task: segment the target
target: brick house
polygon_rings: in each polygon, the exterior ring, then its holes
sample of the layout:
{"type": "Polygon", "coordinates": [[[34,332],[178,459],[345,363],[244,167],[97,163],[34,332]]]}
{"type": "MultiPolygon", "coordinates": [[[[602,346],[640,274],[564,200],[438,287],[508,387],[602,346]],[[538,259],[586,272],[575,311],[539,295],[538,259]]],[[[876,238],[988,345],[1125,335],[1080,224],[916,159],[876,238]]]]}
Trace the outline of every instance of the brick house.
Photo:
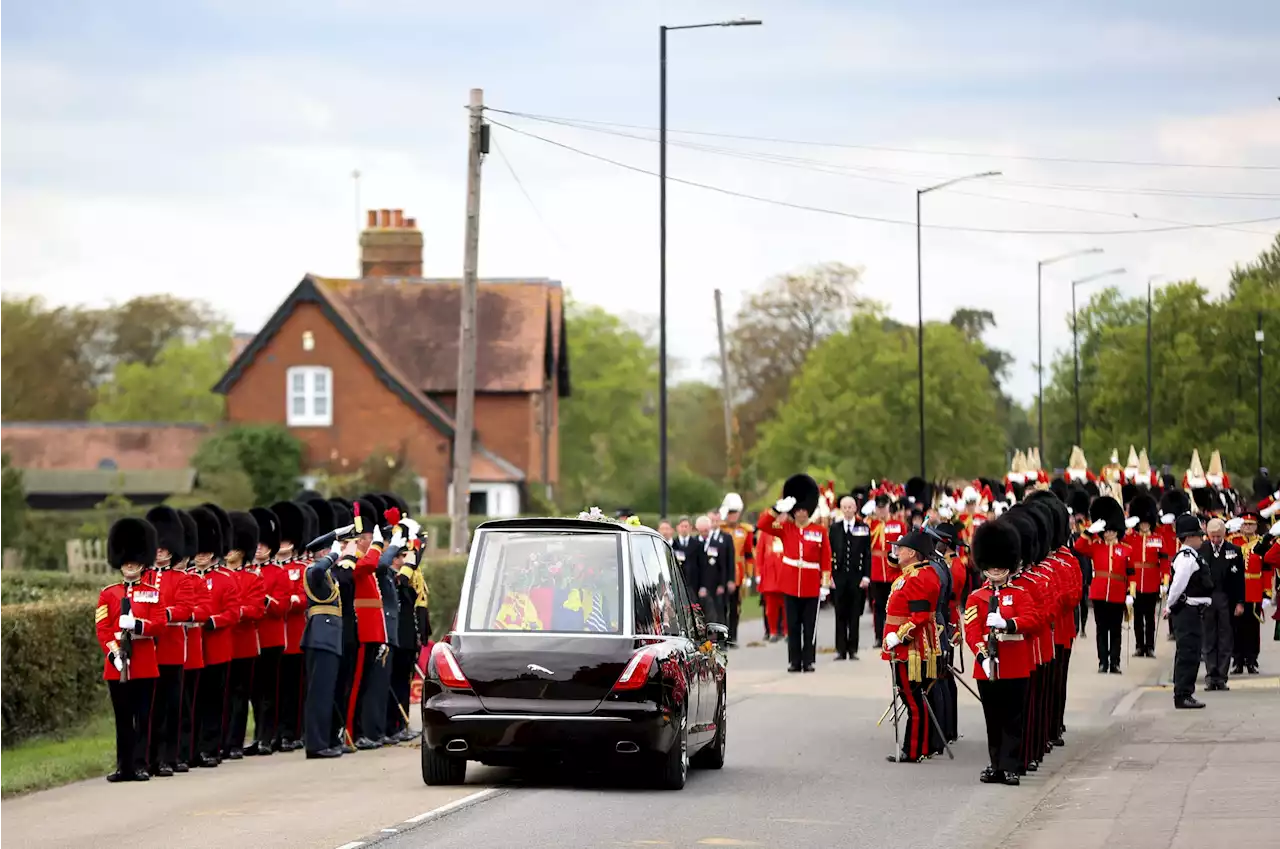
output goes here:
{"type": "MultiPolygon", "coordinates": [[[[230,423],[283,423],[305,443],[309,469],[346,461],[354,468],[378,450],[404,455],[423,491],[419,511],[444,514],[451,506],[452,445],[458,370],[460,280],[422,278],[422,232],[399,210],[369,211],[368,227],[361,236],[362,277],[350,280],[306,274],[258,333],[247,342],[214,390],[224,394],[230,423]]],[[[470,512],[509,517],[524,511],[530,487],[550,495],[559,480],[559,402],[570,390],[561,284],[547,279],[481,279],[478,288],[477,315],[478,345],[470,512]]]]}

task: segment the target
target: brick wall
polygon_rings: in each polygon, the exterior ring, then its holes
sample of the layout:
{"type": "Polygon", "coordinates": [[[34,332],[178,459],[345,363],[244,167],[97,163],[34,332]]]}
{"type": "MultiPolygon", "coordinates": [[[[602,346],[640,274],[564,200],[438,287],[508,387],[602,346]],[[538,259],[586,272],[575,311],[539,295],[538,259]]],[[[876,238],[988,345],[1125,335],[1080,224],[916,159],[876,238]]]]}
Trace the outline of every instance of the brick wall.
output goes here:
{"type": "Polygon", "coordinates": [[[335,455],[355,468],[376,449],[399,450],[402,445],[415,473],[427,479],[430,510],[442,512],[447,501],[450,449],[448,440],[390,390],[313,303],[300,303],[278,332],[256,356],[227,395],[227,417],[232,422],[286,422],[286,369],[301,365],[326,366],[333,370],[333,426],[291,428],[306,445],[308,467],[327,465],[335,455]],[[303,333],[309,331],[314,335],[314,350],[303,350],[303,333]]]}

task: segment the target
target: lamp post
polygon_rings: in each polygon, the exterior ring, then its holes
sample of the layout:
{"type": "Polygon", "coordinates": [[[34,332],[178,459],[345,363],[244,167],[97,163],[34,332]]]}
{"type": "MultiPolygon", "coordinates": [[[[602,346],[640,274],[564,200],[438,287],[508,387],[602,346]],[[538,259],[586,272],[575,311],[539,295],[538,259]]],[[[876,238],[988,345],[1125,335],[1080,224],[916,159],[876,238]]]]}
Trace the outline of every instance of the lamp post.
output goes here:
{"type": "Polygon", "coordinates": [[[1103,249],[1098,246],[1086,249],[1072,252],[1041,260],[1037,262],[1037,337],[1038,357],[1037,361],[1038,381],[1037,411],[1038,415],[1038,435],[1037,444],[1040,455],[1044,456],[1043,380],[1042,310],[1042,270],[1044,266],[1051,265],[1065,260],[1082,256],[1103,253],[1103,249]]]}
{"type": "Polygon", "coordinates": [[[1146,348],[1146,393],[1147,415],[1147,451],[1154,456],[1153,435],[1153,386],[1152,379],[1153,361],[1152,326],[1153,318],[1152,295],[1152,288],[1154,281],[1163,275],[1152,275],[1148,278],[1147,287],[1146,348]]]}
{"type": "Polygon", "coordinates": [[[660,105],[659,128],[659,290],[659,383],[659,449],[660,453],[659,486],[660,515],[665,517],[668,509],[668,416],[667,371],[666,239],[666,231],[667,93],[667,32],[672,31],[721,27],[756,26],[763,24],[760,20],[739,19],[730,21],[678,26],[660,26],[660,105]]]}
{"type": "Polygon", "coordinates": [[[1257,329],[1255,333],[1255,340],[1258,346],[1257,379],[1257,464],[1260,470],[1264,466],[1263,455],[1263,344],[1265,337],[1263,327],[1263,312],[1259,310],[1257,316],[1257,329]]]}
{"type": "Polygon", "coordinates": [[[1074,395],[1076,426],[1076,432],[1075,445],[1080,445],[1082,438],[1082,424],[1081,417],[1078,336],[1076,298],[1076,290],[1078,286],[1109,276],[1126,273],[1126,268],[1116,268],[1072,281],[1072,322],[1073,344],[1074,380],[1074,395]]]}
{"type": "Polygon", "coordinates": [[[924,194],[940,190],[964,181],[1000,176],[1002,171],[987,171],[954,178],[926,188],[916,190],[916,248],[918,325],[917,342],[918,364],[918,400],[920,477],[927,480],[924,389],[923,324],[922,254],[921,221],[921,199],[924,194]]]}

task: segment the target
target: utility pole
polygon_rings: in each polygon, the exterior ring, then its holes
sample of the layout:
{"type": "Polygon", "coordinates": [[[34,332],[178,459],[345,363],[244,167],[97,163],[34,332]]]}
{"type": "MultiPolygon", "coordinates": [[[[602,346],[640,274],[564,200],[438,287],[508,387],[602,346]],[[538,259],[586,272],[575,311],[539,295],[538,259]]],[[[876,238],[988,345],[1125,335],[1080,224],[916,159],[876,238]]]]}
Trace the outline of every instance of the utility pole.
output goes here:
{"type": "Polygon", "coordinates": [[[722,308],[722,292],[717,288],[714,292],[721,375],[724,421],[726,445],[726,470],[730,470],[732,466],[733,449],[732,428],[732,410],[729,375],[722,308]]]}
{"type": "Polygon", "coordinates": [[[1257,329],[1254,336],[1258,346],[1257,377],[1257,465],[1261,469],[1264,465],[1263,426],[1263,365],[1264,361],[1263,346],[1265,337],[1263,327],[1263,312],[1259,310],[1257,316],[1257,329]]]}
{"type": "Polygon", "coordinates": [[[452,509],[451,548],[455,554],[466,554],[469,543],[470,473],[474,427],[474,405],[477,347],[476,323],[478,249],[480,214],[481,165],[488,148],[488,128],[483,119],[483,90],[471,89],[470,95],[469,139],[463,276],[461,298],[457,389],[455,410],[454,461],[452,481],[453,502],[452,509]]]}

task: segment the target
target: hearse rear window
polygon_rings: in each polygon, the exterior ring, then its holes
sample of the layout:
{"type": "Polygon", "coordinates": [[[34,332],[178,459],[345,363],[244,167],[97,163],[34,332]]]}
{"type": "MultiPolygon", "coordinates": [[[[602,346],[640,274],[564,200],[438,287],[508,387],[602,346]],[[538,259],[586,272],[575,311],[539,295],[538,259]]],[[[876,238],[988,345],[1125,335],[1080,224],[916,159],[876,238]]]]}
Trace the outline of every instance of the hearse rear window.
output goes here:
{"type": "Polygon", "coordinates": [[[473,631],[521,631],[616,634],[621,632],[622,593],[621,542],[624,535],[615,533],[576,533],[489,531],[482,534],[472,582],[467,628],[473,631]]]}

